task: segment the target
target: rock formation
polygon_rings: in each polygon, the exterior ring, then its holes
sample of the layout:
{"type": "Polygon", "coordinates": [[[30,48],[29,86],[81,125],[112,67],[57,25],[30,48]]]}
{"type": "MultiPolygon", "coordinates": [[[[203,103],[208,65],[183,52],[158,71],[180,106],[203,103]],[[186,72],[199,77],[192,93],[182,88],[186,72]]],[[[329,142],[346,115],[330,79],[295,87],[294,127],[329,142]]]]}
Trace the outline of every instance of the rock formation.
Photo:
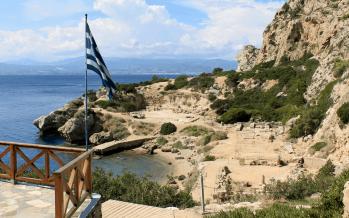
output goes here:
{"type": "Polygon", "coordinates": [[[349,101],[349,89],[348,70],[345,68],[343,73],[336,77],[334,68],[336,59],[346,61],[349,59],[349,27],[349,2],[345,0],[338,0],[334,1],[324,0],[288,0],[276,14],[273,20],[266,28],[263,35],[263,43],[260,49],[256,49],[252,46],[246,46],[238,58],[239,65],[238,70],[248,70],[259,64],[274,60],[276,65],[284,61],[295,60],[299,59],[306,54],[312,54],[320,63],[312,78],[311,83],[303,97],[311,104],[312,104],[322,90],[332,81],[338,80],[332,92],[333,105],[327,112],[324,120],[319,130],[315,135],[305,142],[310,146],[316,142],[324,140],[329,144],[330,158],[342,162],[345,160],[349,152],[348,141],[349,134],[348,127],[342,127],[336,113],[338,108],[344,103],[349,101]]]}
{"type": "Polygon", "coordinates": [[[248,45],[243,48],[243,49],[237,56],[238,67],[237,70],[239,72],[251,70],[255,65],[256,64],[257,56],[259,53],[259,49],[258,49],[252,45],[248,45]]]}

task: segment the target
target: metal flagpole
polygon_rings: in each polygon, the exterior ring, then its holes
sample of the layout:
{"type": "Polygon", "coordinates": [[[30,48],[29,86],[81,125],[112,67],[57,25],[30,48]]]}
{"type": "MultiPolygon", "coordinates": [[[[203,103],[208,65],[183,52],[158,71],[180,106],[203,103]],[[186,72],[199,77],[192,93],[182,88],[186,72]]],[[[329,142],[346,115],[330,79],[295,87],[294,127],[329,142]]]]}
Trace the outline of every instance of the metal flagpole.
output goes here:
{"type": "Polygon", "coordinates": [[[85,104],[84,102],[85,106],[85,142],[86,152],[88,149],[88,131],[87,120],[88,104],[87,87],[87,49],[86,44],[87,36],[86,38],[87,28],[87,14],[85,14],[85,64],[86,68],[85,75],[85,104]]]}

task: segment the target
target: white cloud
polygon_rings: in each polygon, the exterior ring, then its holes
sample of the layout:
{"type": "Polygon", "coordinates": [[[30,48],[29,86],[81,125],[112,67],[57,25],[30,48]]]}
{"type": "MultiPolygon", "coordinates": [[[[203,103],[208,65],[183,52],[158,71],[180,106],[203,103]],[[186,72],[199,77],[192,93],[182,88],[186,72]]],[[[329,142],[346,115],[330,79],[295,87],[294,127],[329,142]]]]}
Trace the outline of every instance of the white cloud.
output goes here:
{"type": "MultiPolygon", "coordinates": [[[[95,0],[90,9],[104,14],[105,16],[95,19],[89,20],[92,31],[103,55],[108,56],[130,57],[135,56],[196,56],[213,58],[217,57],[234,58],[236,52],[242,45],[250,43],[260,45],[264,28],[270,22],[276,11],[281,5],[280,1],[257,2],[253,0],[178,0],[178,3],[204,12],[208,16],[198,28],[179,22],[172,17],[164,5],[149,5],[143,0],[95,0]]],[[[41,28],[37,30],[0,31],[0,60],[27,57],[38,59],[52,60],[84,55],[84,22],[82,18],[75,26],[63,27],[62,26],[41,28]]],[[[42,18],[49,16],[50,10],[45,12],[38,4],[30,4],[31,10],[40,12],[36,15],[42,18]]],[[[80,11],[77,6],[83,4],[81,0],[77,0],[66,13],[75,13],[80,11]]],[[[55,5],[57,12],[67,6],[55,5]]],[[[38,0],[29,0],[34,3],[38,0]]]]}

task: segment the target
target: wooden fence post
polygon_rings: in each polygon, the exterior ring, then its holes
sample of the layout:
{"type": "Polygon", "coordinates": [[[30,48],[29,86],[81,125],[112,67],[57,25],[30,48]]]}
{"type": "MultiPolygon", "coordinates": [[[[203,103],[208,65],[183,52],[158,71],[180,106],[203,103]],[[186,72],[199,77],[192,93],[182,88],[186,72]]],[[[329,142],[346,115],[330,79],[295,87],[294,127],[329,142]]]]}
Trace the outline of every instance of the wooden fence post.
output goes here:
{"type": "Polygon", "coordinates": [[[10,147],[11,152],[10,155],[10,171],[11,169],[10,175],[12,183],[15,184],[16,182],[17,165],[16,147],[14,144],[13,144],[11,144],[10,147]]]}
{"type": "Polygon", "coordinates": [[[63,190],[62,175],[60,174],[56,174],[55,172],[54,176],[55,184],[55,218],[62,218],[64,217],[63,204],[63,190]]]}

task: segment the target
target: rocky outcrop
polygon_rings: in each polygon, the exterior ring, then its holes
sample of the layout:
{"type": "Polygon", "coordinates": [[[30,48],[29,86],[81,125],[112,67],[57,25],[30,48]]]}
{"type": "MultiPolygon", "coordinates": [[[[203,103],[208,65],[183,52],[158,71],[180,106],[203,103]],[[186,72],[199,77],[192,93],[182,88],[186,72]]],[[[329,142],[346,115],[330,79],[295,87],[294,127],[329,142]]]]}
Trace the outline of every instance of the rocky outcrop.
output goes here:
{"type": "Polygon", "coordinates": [[[89,141],[93,144],[100,144],[111,141],[113,140],[113,136],[112,136],[111,132],[107,132],[103,131],[101,132],[96,133],[92,134],[89,138],[89,141]]]}
{"type": "Polygon", "coordinates": [[[39,129],[42,134],[55,133],[57,132],[58,128],[65,124],[78,110],[78,106],[70,103],[64,106],[64,107],[52,112],[48,115],[39,117],[38,119],[34,120],[33,124],[39,129]]]}
{"type": "Polygon", "coordinates": [[[242,52],[238,59],[240,58],[238,70],[248,70],[257,64],[275,60],[277,65],[282,59],[295,60],[299,59],[308,53],[312,54],[320,61],[320,66],[313,76],[312,82],[305,95],[306,99],[310,101],[315,98],[318,94],[329,82],[334,80],[333,72],[333,62],[336,58],[349,59],[349,51],[347,48],[349,45],[348,30],[349,21],[348,16],[349,2],[344,0],[333,1],[323,0],[289,0],[276,14],[270,25],[268,25],[263,34],[263,43],[259,51],[252,46],[247,46],[242,52]]]}
{"type": "MultiPolygon", "coordinates": [[[[58,132],[64,137],[66,141],[73,143],[76,143],[83,142],[85,138],[84,139],[85,134],[84,132],[85,126],[84,113],[83,111],[79,111],[63,125],[59,128],[58,127],[58,132]]],[[[88,113],[87,122],[87,126],[91,135],[95,131],[90,131],[93,130],[96,122],[97,117],[96,119],[95,113],[92,112],[88,113]]]]}
{"type": "Polygon", "coordinates": [[[259,53],[259,49],[258,49],[252,45],[248,45],[243,48],[243,49],[237,56],[238,67],[237,70],[239,72],[251,70],[255,65],[256,64],[257,56],[259,53]]]}

